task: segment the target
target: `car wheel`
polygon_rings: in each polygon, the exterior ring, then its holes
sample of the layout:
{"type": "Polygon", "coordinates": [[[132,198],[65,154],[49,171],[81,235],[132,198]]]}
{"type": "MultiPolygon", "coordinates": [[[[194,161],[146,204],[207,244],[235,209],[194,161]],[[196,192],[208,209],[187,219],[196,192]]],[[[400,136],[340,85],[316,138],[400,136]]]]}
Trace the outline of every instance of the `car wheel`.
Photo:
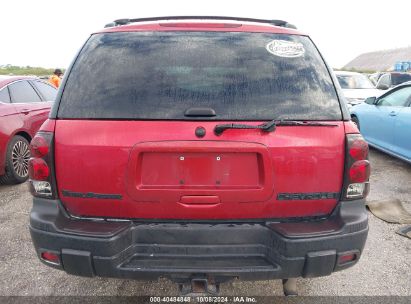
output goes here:
{"type": "Polygon", "coordinates": [[[360,124],[358,118],[356,116],[352,116],[352,121],[357,127],[359,131],[360,129],[360,124]]]}
{"type": "Polygon", "coordinates": [[[25,182],[28,178],[28,163],[30,158],[30,154],[29,143],[24,137],[16,135],[11,140],[7,148],[6,157],[5,171],[5,175],[0,177],[0,184],[14,184],[21,183],[25,182]]]}

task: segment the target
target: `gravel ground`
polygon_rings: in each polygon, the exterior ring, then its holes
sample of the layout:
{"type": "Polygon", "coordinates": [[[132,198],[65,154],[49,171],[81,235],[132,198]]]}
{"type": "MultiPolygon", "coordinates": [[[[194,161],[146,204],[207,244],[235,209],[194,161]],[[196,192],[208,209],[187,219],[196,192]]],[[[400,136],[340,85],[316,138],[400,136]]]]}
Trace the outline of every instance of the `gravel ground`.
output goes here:
{"type": "MultiPolygon", "coordinates": [[[[31,198],[26,184],[14,186],[0,186],[0,296],[5,295],[164,295],[169,296],[178,294],[176,285],[166,279],[155,282],[142,282],[127,280],[96,278],[83,278],[68,275],[61,271],[50,268],[39,262],[33,248],[28,230],[28,216],[31,205],[31,198]]],[[[361,259],[357,265],[347,270],[335,273],[327,277],[298,280],[299,295],[324,295],[328,296],[339,295],[367,295],[371,296],[382,295],[411,295],[411,240],[394,233],[402,225],[388,224],[370,215],[370,230],[367,243],[361,259]]],[[[411,211],[411,165],[372,149],[370,157],[372,162],[371,191],[369,200],[397,198],[404,202],[407,209],[411,211]]],[[[282,295],[281,281],[241,282],[235,281],[221,285],[221,295],[247,295],[251,296],[264,295],[282,295]]]]}

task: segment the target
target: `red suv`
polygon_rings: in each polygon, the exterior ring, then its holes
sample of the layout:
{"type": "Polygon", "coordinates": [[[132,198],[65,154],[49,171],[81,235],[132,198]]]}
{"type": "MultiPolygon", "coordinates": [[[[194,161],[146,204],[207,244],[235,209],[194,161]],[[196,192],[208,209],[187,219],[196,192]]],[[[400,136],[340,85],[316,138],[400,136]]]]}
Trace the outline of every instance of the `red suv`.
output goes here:
{"type": "Polygon", "coordinates": [[[128,278],[150,280],[165,276],[180,284],[183,292],[190,291],[191,285],[209,291],[220,283],[235,278],[246,280],[286,279],[290,278],[324,276],[353,265],[359,260],[367,237],[368,225],[364,204],[369,187],[368,146],[352,123],[333,74],[308,36],[294,29],[287,22],[225,17],[168,17],[141,19],[122,19],[89,38],[69,69],[49,118],[32,142],[33,157],[30,161],[30,178],[33,200],[30,222],[31,237],[40,259],[46,264],[75,275],[128,278]]]}
{"type": "Polygon", "coordinates": [[[30,157],[29,142],[47,118],[52,104],[56,96],[57,90],[47,83],[35,77],[15,76],[0,76],[0,183],[21,183],[27,180],[28,176],[28,162],[30,157]]]}

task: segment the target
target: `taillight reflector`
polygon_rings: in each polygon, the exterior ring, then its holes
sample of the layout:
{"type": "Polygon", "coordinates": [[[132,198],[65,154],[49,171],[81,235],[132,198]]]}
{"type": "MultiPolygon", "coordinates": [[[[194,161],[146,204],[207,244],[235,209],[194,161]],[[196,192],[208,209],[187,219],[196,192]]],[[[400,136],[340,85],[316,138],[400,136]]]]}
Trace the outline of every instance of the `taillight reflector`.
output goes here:
{"type": "Polygon", "coordinates": [[[46,251],[41,253],[41,259],[43,259],[45,261],[50,263],[59,265],[60,263],[60,259],[58,254],[52,252],[48,252],[46,251]]]}
{"type": "Polygon", "coordinates": [[[356,260],[357,256],[355,253],[353,253],[349,254],[341,255],[338,259],[338,265],[339,265],[354,261],[356,260]]]}

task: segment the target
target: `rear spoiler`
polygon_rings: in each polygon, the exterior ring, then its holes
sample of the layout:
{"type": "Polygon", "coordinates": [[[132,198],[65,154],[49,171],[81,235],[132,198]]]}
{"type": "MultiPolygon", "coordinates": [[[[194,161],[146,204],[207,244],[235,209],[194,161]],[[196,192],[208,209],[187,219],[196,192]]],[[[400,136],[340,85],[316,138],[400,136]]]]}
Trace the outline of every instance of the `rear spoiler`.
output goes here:
{"type": "Polygon", "coordinates": [[[185,20],[189,19],[194,20],[205,20],[209,19],[214,20],[227,20],[248,22],[265,23],[270,25],[296,29],[296,26],[287,22],[288,21],[278,20],[256,19],[252,18],[236,17],[214,16],[169,16],[165,17],[148,17],[144,18],[124,19],[118,19],[112,22],[105,25],[105,28],[124,25],[135,22],[144,22],[157,21],[180,20],[185,20]]]}

